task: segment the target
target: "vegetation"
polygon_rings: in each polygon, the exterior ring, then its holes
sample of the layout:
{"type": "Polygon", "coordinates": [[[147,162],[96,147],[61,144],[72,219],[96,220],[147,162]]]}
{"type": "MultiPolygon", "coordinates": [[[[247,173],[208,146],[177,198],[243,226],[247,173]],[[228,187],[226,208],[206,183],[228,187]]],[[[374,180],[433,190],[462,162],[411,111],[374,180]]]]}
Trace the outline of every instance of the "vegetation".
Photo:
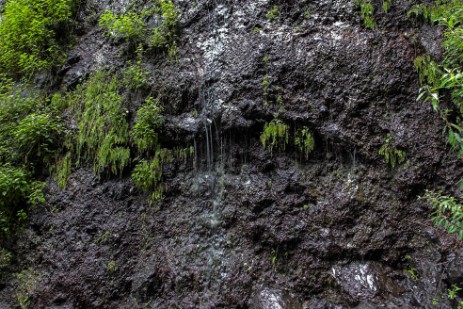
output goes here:
{"type": "Polygon", "coordinates": [[[140,13],[132,12],[128,12],[124,14],[115,14],[110,11],[106,11],[100,18],[100,27],[107,31],[108,36],[118,39],[122,39],[135,45],[143,42],[152,48],[167,50],[167,54],[171,57],[175,57],[178,51],[176,43],[177,39],[178,16],[178,12],[172,0],[156,0],[153,7],[140,13]],[[153,14],[158,14],[162,19],[161,24],[153,29],[150,29],[145,21],[153,14]]]}
{"type": "Polygon", "coordinates": [[[463,206],[455,197],[443,195],[441,193],[429,191],[426,191],[424,195],[418,198],[429,203],[432,207],[434,211],[432,214],[432,219],[435,224],[446,229],[449,234],[457,233],[459,239],[463,239],[463,206]]]}
{"type": "Polygon", "coordinates": [[[158,142],[158,131],[163,123],[163,119],[161,115],[162,109],[158,101],[150,97],[146,99],[146,100],[144,105],[138,110],[137,115],[137,120],[131,132],[131,137],[134,143],[138,149],[141,153],[151,150],[156,149],[158,142]]]}
{"type": "Polygon", "coordinates": [[[273,5],[275,6],[268,12],[266,16],[267,18],[268,19],[272,21],[277,18],[278,18],[279,14],[279,9],[277,5],[273,5]]]}
{"type": "MultiPolygon", "coordinates": [[[[444,52],[444,56],[441,61],[436,61],[429,55],[421,55],[415,59],[414,64],[419,74],[419,79],[421,87],[417,100],[424,100],[430,102],[433,110],[437,112],[443,121],[448,143],[450,144],[452,150],[456,152],[459,158],[463,157],[463,76],[462,64],[463,56],[463,46],[461,42],[461,35],[463,31],[463,2],[456,0],[436,1],[428,5],[422,4],[414,6],[408,15],[421,16],[430,22],[441,26],[444,30],[444,38],[442,45],[444,52]]],[[[460,239],[463,237],[463,211],[461,203],[455,197],[449,196],[436,192],[426,191],[422,199],[430,203],[434,210],[432,218],[435,224],[446,229],[448,233],[457,233],[460,239]]]]}
{"type": "Polygon", "coordinates": [[[57,29],[63,29],[65,25],[69,23],[72,14],[73,4],[73,0],[7,0],[2,11],[2,16],[0,20],[0,72],[18,75],[19,74],[30,76],[40,70],[47,70],[62,63],[67,58],[63,48],[59,43],[59,35],[57,29]]]}
{"type": "Polygon", "coordinates": [[[32,180],[30,175],[24,168],[12,166],[8,164],[0,164],[0,229],[2,233],[9,233],[14,224],[19,220],[25,218],[25,214],[24,210],[27,205],[35,206],[45,201],[43,193],[44,183],[32,180]]]}
{"type": "Polygon", "coordinates": [[[391,7],[392,5],[392,0],[383,0],[382,7],[385,13],[387,13],[391,7]]]}
{"type": "Polygon", "coordinates": [[[134,169],[132,175],[132,180],[136,186],[146,192],[150,193],[149,198],[150,203],[163,198],[163,188],[162,181],[163,169],[163,165],[166,163],[172,162],[172,155],[168,149],[162,149],[158,147],[151,161],[142,160],[134,169]]]}
{"type": "Polygon", "coordinates": [[[77,107],[81,109],[77,113],[80,117],[78,126],[79,130],[77,140],[77,152],[79,161],[92,161],[95,173],[100,174],[108,169],[114,174],[121,174],[123,170],[128,164],[130,160],[130,149],[128,148],[129,136],[129,126],[127,120],[128,111],[123,106],[122,97],[119,93],[119,83],[117,75],[111,76],[110,72],[99,71],[88,80],[78,91],[78,98],[77,107]]]}
{"type": "Polygon", "coordinates": [[[309,154],[314,150],[315,145],[315,141],[308,128],[304,126],[304,127],[296,131],[296,132],[294,140],[295,145],[299,151],[301,153],[304,155],[305,159],[308,159],[309,154]]]}
{"type": "MultiPolygon", "coordinates": [[[[356,0],[356,5],[360,7],[360,13],[362,18],[364,22],[365,27],[369,29],[375,29],[377,26],[373,15],[374,11],[374,7],[371,1],[372,0],[356,0]]],[[[384,3],[383,6],[384,8],[384,3]]]]}
{"type": "Polygon", "coordinates": [[[122,39],[127,41],[131,41],[135,43],[142,40],[146,36],[147,28],[142,16],[134,12],[129,12],[122,14],[117,15],[112,12],[108,10],[103,14],[101,15],[99,23],[101,28],[107,29],[107,35],[113,38],[118,39],[122,39]]]}
{"type": "Polygon", "coordinates": [[[131,61],[128,62],[128,66],[122,71],[123,77],[123,85],[129,90],[134,90],[143,88],[147,86],[149,75],[149,71],[143,68],[143,64],[141,60],[137,60],[133,65],[131,61]]]}
{"type": "Polygon", "coordinates": [[[279,119],[274,119],[269,123],[265,124],[263,133],[261,134],[260,139],[264,147],[266,147],[272,154],[274,149],[284,150],[286,146],[289,142],[289,126],[285,124],[279,119]]]}
{"type": "Polygon", "coordinates": [[[385,160],[386,163],[390,164],[392,168],[405,162],[406,155],[404,151],[396,148],[391,144],[392,140],[392,138],[390,134],[388,134],[385,142],[381,147],[379,150],[379,154],[383,156],[385,160]]]}

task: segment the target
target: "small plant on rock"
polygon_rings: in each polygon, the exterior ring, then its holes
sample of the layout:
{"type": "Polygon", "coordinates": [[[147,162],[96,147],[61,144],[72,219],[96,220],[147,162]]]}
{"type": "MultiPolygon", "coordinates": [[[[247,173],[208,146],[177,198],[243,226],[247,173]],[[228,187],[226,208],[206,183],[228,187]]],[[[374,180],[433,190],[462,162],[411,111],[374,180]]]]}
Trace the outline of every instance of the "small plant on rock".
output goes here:
{"type": "Polygon", "coordinates": [[[315,141],[308,128],[304,127],[296,131],[295,137],[294,141],[295,145],[299,151],[301,153],[304,155],[305,159],[308,159],[309,154],[314,150],[315,145],[315,141]]]}
{"type": "Polygon", "coordinates": [[[289,127],[280,120],[278,119],[274,119],[270,122],[265,124],[263,133],[261,134],[260,139],[264,147],[268,149],[272,154],[274,149],[279,149],[284,150],[289,141],[289,127]]]}
{"type": "Polygon", "coordinates": [[[385,160],[385,162],[390,164],[392,168],[405,162],[405,158],[406,156],[405,152],[396,148],[391,144],[392,140],[392,138],[390,134],[388,134],[385,142],[381,147],[379,150],[379,154],[383,156],[385,160]]]}
{"type": "Polygon", "coordinates": [[[275,6],[268,12],[266,16],[267,18],[268,19],[272,21],[276,19],[279,15],[279,9],[277,5],[273,5],[275,6]]]}
{"type": "Polygon", "coordinates": [[[369,29],[375,29],[377,26],[373,16],[374,8],[373,4],[372,4],[371,0],[356,0],[356,6],[357,4],[360,8],[360,14],[364,22],[365,27],[369,29]]]}

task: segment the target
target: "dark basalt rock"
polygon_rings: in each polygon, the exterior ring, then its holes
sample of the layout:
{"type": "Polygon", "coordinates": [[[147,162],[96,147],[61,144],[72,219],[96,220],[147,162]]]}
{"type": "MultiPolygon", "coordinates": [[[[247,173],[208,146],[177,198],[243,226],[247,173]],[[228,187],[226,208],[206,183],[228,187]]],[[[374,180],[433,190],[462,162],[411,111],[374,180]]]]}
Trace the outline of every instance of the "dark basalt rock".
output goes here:
{"type": "MultiPolygon", "coordinates": [[[[178,62],[167,60],[163,55],[146,53],[143,63],[151,73],[148,88],[127,96],[126,105],[132,116],[147,95],[158,95],[165,106],[165,125],[158,139],[170,148],[195,146],[195,157],[165,167],[165,200],[149,206],[145,195],[134,188],[127,173],[119,178],[95,177],[88,168],[75,168],[66,190],[60,190],[50,178],[46,205],[32,210],[29,224],[6,248],[15,253],[14,262],[1,277],[0,308],[17,308],[16,295],[23,285],[13,274],[32,268],[38,276],[29,297],[32,308],[430,308],[437,298],[437,308],[451,308],[456,304],[444,297],[451,284],[463,282],[459,242],[432,226],[429,207],[415,198],[429,188],[450,187],[462,178],[462,166],[448,151],[441,134],[443,124],[430,107],[415,101],[419,86],[412,62],[421,52],[440,53],[434,41],[436,30],[406,16],[410,1],[394,1],[390,13],[375,13],[379,28],[373,31],[365,29],[352,1],[241,1],[177,0],[180,13],[178,62]],[[270,154],[258,140],[265,123],[277,116],[294,130],[307,125],[315,137],[315,150],[306,160],[292,148],[270,154]],[[387,165],[377,152],[390,132],[396,145],[405,150],[408,162],[394,169],[387,165]],[[279,18],[272,22],[265,17],[274,4],[279,6],[279,18]],[[263,76],[269,75],[268,94],[262,89],[263,76]],[[303,17],[308,8],[312,18],[303,17]],[[252,31],[257,24],[261,31],[252,31]]],[[[111,44],[90,15],[108,8],[122,12],[128,1],[88,1],[78,16],[82,21],[76,46],[59,76],[60,86],[73,88],[98,68],[122,69],[128,59],[124,44],[111,44]]],[[[73,119],[65,119],[71,128],[73,119]]]]}

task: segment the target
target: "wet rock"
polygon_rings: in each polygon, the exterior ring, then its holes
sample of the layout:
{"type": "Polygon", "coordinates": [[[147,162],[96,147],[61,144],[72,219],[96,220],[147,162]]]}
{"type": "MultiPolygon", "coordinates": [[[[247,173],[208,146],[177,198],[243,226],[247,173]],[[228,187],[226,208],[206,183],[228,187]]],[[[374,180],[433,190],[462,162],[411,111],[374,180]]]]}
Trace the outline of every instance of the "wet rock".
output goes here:
{"type": "Polygon", "coordinates": [[[380,264],[372,262],[357,262],[344,266],[336,266],[332,268],[331,273],[335,280],[342,288],[345,291],[355,299],[359,300],[364,299],[370,299],[380,295],[389,294],[395,296],[397,296],[403,289],[387,276],[387,270],[380,264]]]}
{"type": "Polygon", "coordinates": [[[265,288],[256,294],[251,302],[251,308],[254,309],[302,309],[302,304],[293,296],[289,293],[278,289],[271,289],[265,288]]]}

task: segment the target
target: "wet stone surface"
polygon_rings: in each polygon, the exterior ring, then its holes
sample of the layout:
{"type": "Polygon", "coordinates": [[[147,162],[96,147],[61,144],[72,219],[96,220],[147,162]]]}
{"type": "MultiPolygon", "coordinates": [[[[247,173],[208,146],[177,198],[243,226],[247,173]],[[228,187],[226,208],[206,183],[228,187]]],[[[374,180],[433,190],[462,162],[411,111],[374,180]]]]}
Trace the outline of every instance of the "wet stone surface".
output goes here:
{"type": "MultiPolygon", "coordinates": [[[[158,140],[166,147],[195,147],[194,158],[164,166],[165,199],[150,207],[146,198],[130,181],[129,171],[120,178],[96,178],[88,167],[74,168],[67,189],[59,190],[52,179],[48,179],[47,204],[33,210],[25,230],[4,246],[15,253],[15,259],[0,281],[0,308],[18,308],[17,296],[26,284],[15,275],[28,269],[35,280],[29,296],[31,308],[285,308],[433,308],[453,308],[457,304],[446,297],[448,287],[462,281],[459,242],[432,226],[429,206],[416,198],[428,188],[449,188],[461,179],[462,166],[446,148],[439,118],[427,105],[415,102],[419,84],[411,61],[422,52],[440,53],[431,39],[437,31],[407,17],[410,1],[395,1],[388,15],[377,9],[378,30],[365,30],[353,1],[236,1],[175,1],[180,11],[178,62],[168,60],[161,54],[147,53],[143,61],[150,73],[148,94],[159,94],[164,107],[165,124],[158,140]],[[291,148],[271,154],[259,141],[265,123],[277,117],[295,129],[307,126],[315,137],[315,151],[306,159],[291,148]],[[407,163],[392,169],[378,153],[388,133],[393,136],[395,145],[406,152],[407,163]],[[279,7],[279,18],[272,22],[265,16],[275,4],[279,7]],[[270,88],[264,92],[262,81],[267,74],[270,88]],[[409,40],[411,32],[421,37],[416,43],[409,40]],[[304,17],[309,9],[312,18],[304,17]]],[[[77,16],[81,21],[77,42],[57,82],[61,86],[73,88],[98,68],[122,68],[131,56],[126,53],[127,44],[108,41],[92,16],[108,8],[123,12],[127,1],[89,1],[77,16]]],[[[133,93],[126,104],[132,115],[145,99],[143,93],[133,93]]]]}

